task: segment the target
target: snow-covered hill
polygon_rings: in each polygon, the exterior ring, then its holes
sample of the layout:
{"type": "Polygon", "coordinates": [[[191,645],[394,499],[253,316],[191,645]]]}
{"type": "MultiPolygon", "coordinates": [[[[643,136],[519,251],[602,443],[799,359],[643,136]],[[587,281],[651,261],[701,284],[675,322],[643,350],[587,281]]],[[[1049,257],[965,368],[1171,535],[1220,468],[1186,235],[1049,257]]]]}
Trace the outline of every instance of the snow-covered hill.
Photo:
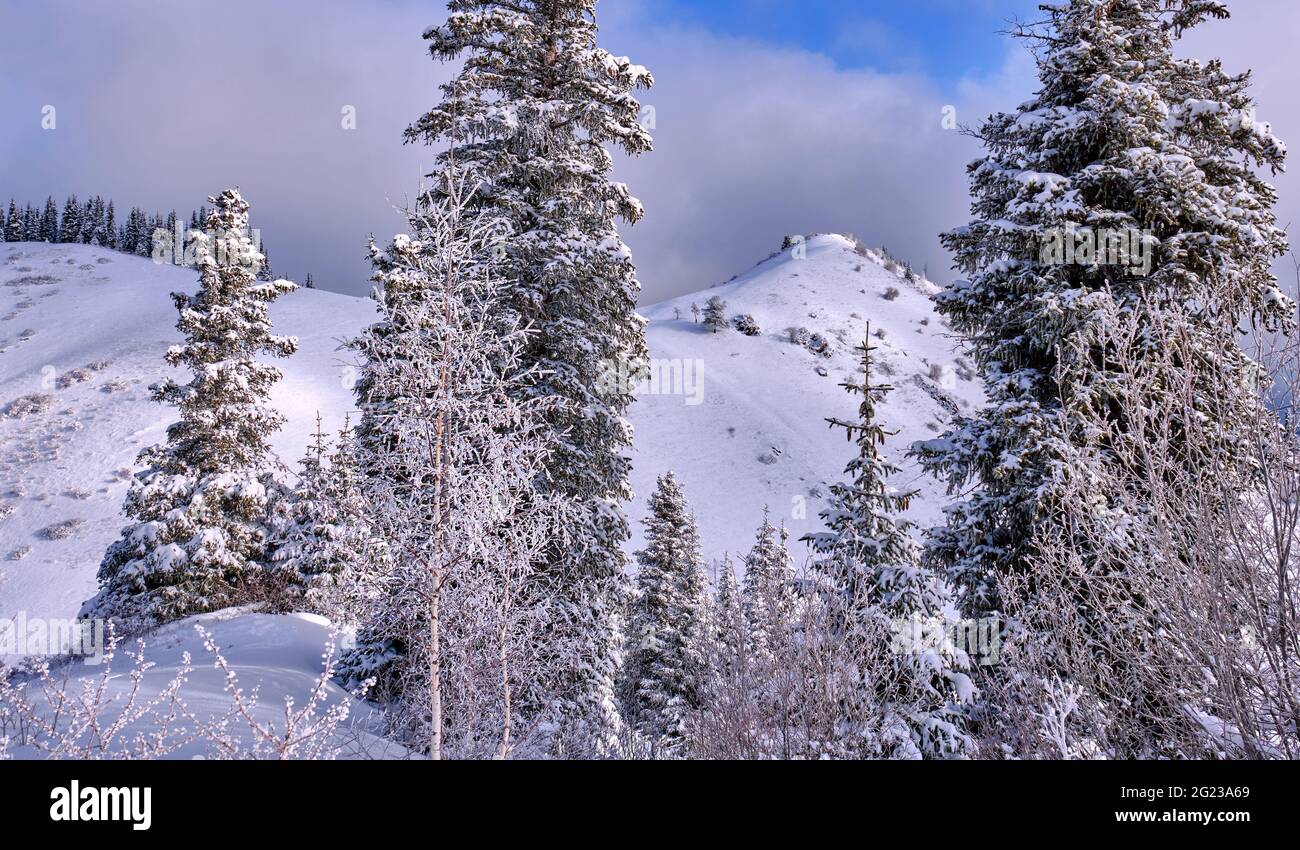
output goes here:
{"type": "MultiPolygon", "coordinates": [[[[638,497],[631,513],[639,521],[657,476],[672,468],[697,512],[705,554],[711,560],[748,551],[764,505],[791,532],[791,550],[798,562],[808,551],[796,538],[819,529],[825,482],[838,480],[853,451],[842,430],[829,428],[826,417],[854,418],[858,401],[838,385],[861,367],[854,347],[861,344],[869,321],[875,347],[873,381],[886,382],[895,388],[880,411],[886,428],[897,433],[886,446],[886,454],[903,467],[894,486],[921,491],[910,514],[921,525],[937,522],[947,498],[942,487],[904,456],[911,442],[936,435],[953,412],[978,404],[982,393],[967,362],[954,351],[955,340],[931,308],[935,285],[922,279],[906,281],[903,270],[875,251],[857,250],[855,241],[838,235],[819,235],[777,254],[723,285],[644,308],[651,357],[703,373],[702,390],[693,394],[642,394],[630,413],[636,429],[633,484],[638,497]],[[730,330],[716,334],[694,321],[691,307],[717,295],[727,303],[726,316],[751,315],[760,329],[757,337],[730,330]],[[791,340],[789,328],[804,329],[828,342],[827,357],[791,340]]],[[[641,543],[640,523],[633,544],[641,543]]]]}
{"type": "MultiPolygon", "coordinates": [[[[670,381],[656,382],[630,412],[636,431],[633,520],[640,520],[657,475],[674,469],[698,514],[707,557],[747,551],[764,505],[797,536],[817,527],[823,482],[837,478],[852,449],[823,419],[854,414],[855,402],[837,385],[857,364],[851,348],[861,340],[867,320],[877,332],[879,372],[897,388],[883,410],[887,426],[900,431],[887,450],[900,461],[907,445],[940,429],[951,407],[977,403],[979,391],[930,307],[931,283],[906,281],[873,253],[857,254],[852,241],[838,236],[810,237],[805,252],[785,250],[724,285],[645,308],[651,353],[658,366],[688,368],[691,379],[673,393],[670,381]],[[755,337],[731,331],[715,334],[693,321],[690,305],[714,295],[728,302],[727,315],[751,314],[761,330],[755,337]],[[801,327],[828,340],[829,357],[790,341],[789,327],[801,327]]],[[[194,272],[87,246],[19,243],[0,247],[0,572],[0,616],[71,617],[95,588],[95,571],[103,552],[124,524],[119,511],[138,450],[161,439],[171,411],[150,401],[147,386],[167,374],[161,355],[175,339],[175,309],[167,293],[194,287],[194,272]]],[[[298,336],[301,351],[280,364],[286,373],[272,401],[290,420],[273,444],[282,461],[292,466],[301,455],[318,410],[328,429],[337,429],[351,406],[352,370],[338,344],[374,318],[371,301],[314,290],[301,290],[271,307],[277,331],[298,336]]],[[[922,523],[936,519],[944,500],[942,488],[905,461],[897,485],[921,489],[914,513],[922,523]]],[[[633,548],[642,540],[640,522],[634,522],[633,548]]]]}
{"type": "MultiPolygon", "coordinates": [[[[119,511],[140,449],[162,440],[173,411],[151,401],[148,386],[170,373],[161,356],[178,338],[172,291],[192,291],[197,281],[193,271],[88,246],[17,243],[0,246],[0,571],[8,576],[0,585],[0,618],[11,618],[17,609],[39,617],[72,617],[94,588],[98,560],[125,524],[119,511]]],[[[299,337],[300,353],[283,364],[286,378],[276,386],[272,403],[290,419],[274,441],[275,452],[290,466],[302,455],[318,409],[327,429],[337,429],[351,406],[351,379],[337,341],[357,332],[373,316],[369,301],[316,290],[301,290],[271,307],[278,331],[299,337]]]]}

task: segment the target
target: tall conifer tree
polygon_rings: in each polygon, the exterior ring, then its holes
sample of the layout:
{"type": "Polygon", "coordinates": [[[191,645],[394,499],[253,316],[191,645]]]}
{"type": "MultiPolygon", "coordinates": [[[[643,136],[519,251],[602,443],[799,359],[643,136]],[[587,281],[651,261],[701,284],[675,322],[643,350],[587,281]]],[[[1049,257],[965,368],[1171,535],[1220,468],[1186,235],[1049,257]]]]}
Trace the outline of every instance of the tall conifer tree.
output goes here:
{"type": "Polygon", "coordinates": [[[547,726],[556,730],[557,750],[577,755],[576,746],[607,752],[617,746],[620,724],[613,690],[620,660],[621,619],[627,596],[626,559],[622,549],[630,530],[621,505],[631,497],[628,479],[631,431],[624,414],[632,399],[631,386],[607,387],[600,377],[613,364],[640,364],[646,357],[643,324],[634,311],[639,288],[631,255],[618,234],[617,219],[635,223],[644,210],[624,185],[611,181],[611,144],[634,156],[652,149],[633,91],[653,84],[648,70],[597,47],[596,0],[451,0],[448,22],[425,31],[434,58],[464,61],[461,71],[442,88],[443,101],[407,130],[407,141],[438,143],[454,138],[456,163],[482,182],[474,202],[506,220],[512,235],[492,260],[510,287],[498,317],[504,326],[525,325],[534,330],[520,365],[538,372],[529,394],[551,398],[550,426],[561,440],[537,486],[575,500],[582,507],[565,542],[554,545],[544,560],[560,591],[551,606],[553,653],[574,663],[546,691],[527,698],[550,715],[547,726]]]}

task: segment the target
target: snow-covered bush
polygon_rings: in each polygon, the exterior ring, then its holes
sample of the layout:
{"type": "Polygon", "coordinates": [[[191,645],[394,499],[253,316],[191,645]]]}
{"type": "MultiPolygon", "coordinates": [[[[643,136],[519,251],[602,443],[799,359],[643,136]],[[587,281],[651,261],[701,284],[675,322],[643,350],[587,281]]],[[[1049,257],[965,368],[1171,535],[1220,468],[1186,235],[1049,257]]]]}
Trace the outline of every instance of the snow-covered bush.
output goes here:
{"type": "Polygon", "coordinates": [[[90,370],[83,368],[77,368],[62,372],[56,381],[56,386],[60,389],[66,389],[90,379],[93,374],[90,370]]]}
{"type": "Polygon", "coordinates": [[[84,525],[84,520],[73,518],[49,525],[41,529],[37,533],[42,539],[54,541],[67,539],[76,535],[84,525]]]}
{"type": "Polygon", "coordinates": [[[131,650],[120,649],[121,638],[110,623],[98,675],[76,680],[71,675],[73,661],[41,659],[16,670],[0,664],[0,759],[7,753],[26,758],[84,760],[119,759],[161,759],[184,753],[218,759],[322,760],[336,758],[350,743],[345,727],[353,707],[347,698],[330,704],[329,687],[335,666],[335,643],[332,636],[323,650],[323,667],[301,707],[286,697],[280,722],[261,720],[257,715],[258,693],[247,693],[211,635],[202,626],[195,627],[215,668],[222,673],[229,704],[224,711],[201,715],[186,703],[185,687],[193,670],[190,652],[183,652],[177,672],[157,690],[145,686],[145,675],[154,665],[146,659],[146,643],[140,639],[131,650]],[[123,654],[131,665],[125,672],[116,663],[123,654]]]}
{"type": "Polygon", "coordinates": [[[756,336],[760,334],[761,330],[757,322],[751,314],[743,314],[733,317],[732,323],[736,330],[745,335],[750,336],[756,336]]]}
{"type": "Polygon", "coordinates": [[[15,419],[46,412],[52,408],[55,400],[52,395],[44,393],[33,393],[13,400],[0,409],[0,416],[15,419]]]}

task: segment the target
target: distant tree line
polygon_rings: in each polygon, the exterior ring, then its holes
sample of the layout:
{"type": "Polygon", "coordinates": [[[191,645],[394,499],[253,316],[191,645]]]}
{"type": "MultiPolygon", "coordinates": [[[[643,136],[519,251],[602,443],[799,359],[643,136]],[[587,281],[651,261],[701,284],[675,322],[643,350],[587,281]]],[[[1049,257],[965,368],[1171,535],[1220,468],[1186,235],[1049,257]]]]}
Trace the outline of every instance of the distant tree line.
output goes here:
{"type": "MultiPolygon", "coordinates": [[[[161,230],[174,235],[180,219],[175,209],[166,214],[150,213],[135,206],[120,223],[115,203],[97,195],[88,197],[83,203],[72,193],[65,201],[61,215],[53,196],[48,197],[42,210],[30,203],[20,207],[14,199],[9,200],[7,211],[0,207],[0,242],[38,242],[94,245],[142,257],[152,256],[154,246],[154,234],[161,230]]],[[[189,214],[188,229],[199,229],[207,218],[208,209],[201,207],[189,214]]],[[[262,279],[270,279],[269,259],[263,268],[262,279]]]]}

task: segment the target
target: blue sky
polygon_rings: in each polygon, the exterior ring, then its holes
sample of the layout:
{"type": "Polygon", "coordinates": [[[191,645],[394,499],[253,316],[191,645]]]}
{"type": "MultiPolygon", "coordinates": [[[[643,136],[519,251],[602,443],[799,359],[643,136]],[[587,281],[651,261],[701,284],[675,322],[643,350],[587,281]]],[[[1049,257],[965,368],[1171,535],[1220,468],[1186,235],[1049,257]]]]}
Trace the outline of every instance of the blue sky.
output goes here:
{"type": "Polygon", "coordinates": [[[650,14],[656,19],[703,27],[714,33],[755,38],[771,44],[794,46],[829,56],[841,67],[870,67],[887,71],[907,70],[924,73],[939,81],[953,81],[970,74],[994,71],[1003,61],[1006,45],[997,34],[1012,19],[1035,19],[1038,0],[901,0],[892,3],[879,0],[668,0],[658,0],[650,14]]]}

